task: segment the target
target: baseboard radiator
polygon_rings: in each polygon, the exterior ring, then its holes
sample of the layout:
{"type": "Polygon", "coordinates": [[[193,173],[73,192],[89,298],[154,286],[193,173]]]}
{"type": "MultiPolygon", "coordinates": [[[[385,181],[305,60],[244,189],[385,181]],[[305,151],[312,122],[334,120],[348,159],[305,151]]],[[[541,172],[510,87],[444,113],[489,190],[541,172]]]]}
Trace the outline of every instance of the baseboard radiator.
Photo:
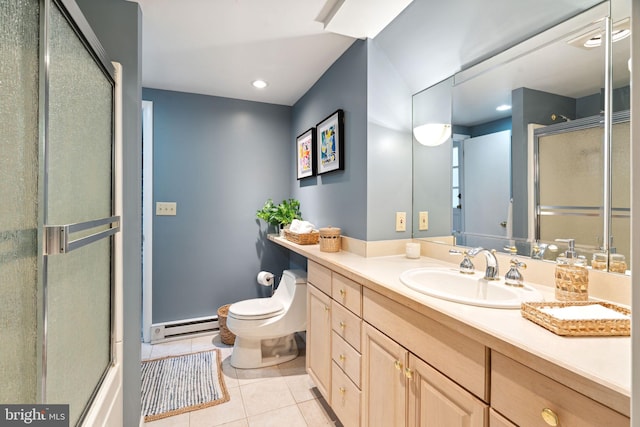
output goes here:
{"type": "Polygon", "coordinates": [[[151,324],[151,344],[155,343],[183,338],[190,336],[195,336],[200,335],[214,331],[219,330],[218,316],[203,317],[155,324],[151,324]]]}

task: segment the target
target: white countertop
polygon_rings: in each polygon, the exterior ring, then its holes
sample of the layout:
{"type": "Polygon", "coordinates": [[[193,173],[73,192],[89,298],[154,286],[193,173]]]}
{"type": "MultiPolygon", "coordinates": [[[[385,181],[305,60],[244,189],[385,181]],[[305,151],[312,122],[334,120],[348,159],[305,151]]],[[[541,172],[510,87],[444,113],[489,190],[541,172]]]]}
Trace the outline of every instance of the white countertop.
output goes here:
{"type": "MultiPolygon", "coordinates": [[[[270,240],[291,250],[335,270],[356,275],[364,279],[365,285],[401,303],[414,302],[413,308],[435,311],[463,323],[478,332],[473,334],[487,340],[483,344],[500,351],[504,349],[522,350],[578,376],[578,380],[571,387],[590,396],[589,387],[601,389],[593,394],[600,397],[610,393],[612,402],[623,401],[622,407],[613,408],[627,414],[631,387],[631,339],[627,337],[565,337],[559,336],[522,317],[519,310],[509,309],[496,309],[471,306],[434,298],[412,290],[400,282],[399,277],[402,272],[411,268],[437,266],[457,267],[457,265],[430,258],[409,259],[402,255],[374,257],[365,257],[344,251],[333,253],[321,252],[318,245],[298,245],[279,237],[269,236],[270,240]]],[[[553,289],[528,282],[542,293],[547,301],[553,300],[553,289]]],[[[620,406],[609,402],[602,402],[614,406],[620,406]]]]}

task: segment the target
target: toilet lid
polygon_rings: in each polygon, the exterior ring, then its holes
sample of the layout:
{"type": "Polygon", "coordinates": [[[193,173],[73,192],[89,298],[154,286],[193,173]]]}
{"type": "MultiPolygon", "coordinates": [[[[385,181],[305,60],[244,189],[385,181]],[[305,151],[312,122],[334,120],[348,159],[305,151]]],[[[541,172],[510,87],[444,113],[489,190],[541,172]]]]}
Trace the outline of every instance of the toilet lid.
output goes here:
{"type": "Polygon", "coordinates": [[[229,315],[237,319],[260,319],[272,317],[279,315],[284,311],[283,305],[278,301],[273,298],[258,298],[256,299],[245,300],[232,304],[229,308],[229,315]]]}

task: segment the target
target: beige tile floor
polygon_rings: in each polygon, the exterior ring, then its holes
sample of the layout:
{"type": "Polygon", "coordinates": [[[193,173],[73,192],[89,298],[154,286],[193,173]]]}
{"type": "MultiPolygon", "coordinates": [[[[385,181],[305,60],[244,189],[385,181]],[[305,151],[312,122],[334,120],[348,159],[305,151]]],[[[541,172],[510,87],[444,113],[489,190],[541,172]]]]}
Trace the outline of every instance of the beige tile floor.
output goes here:
{"type": "Polygon", "coordinates": [[[142,359],[144,360],[220,348],[225,383],[230,395],[230,401],[219,405],[147,423],[144,427],[210,427],[214,426],[237,427],[258,427],[283,426],[292,427],[341,426],[338,420],[321,397],[305,370],[304,348],[301,348],[300,356],[292,361],[276,366],[258,369],[235,369],[230,364],[230,358],[233,348],[220,342],[218,334],[157,344],[142,344],[142,359]]]}

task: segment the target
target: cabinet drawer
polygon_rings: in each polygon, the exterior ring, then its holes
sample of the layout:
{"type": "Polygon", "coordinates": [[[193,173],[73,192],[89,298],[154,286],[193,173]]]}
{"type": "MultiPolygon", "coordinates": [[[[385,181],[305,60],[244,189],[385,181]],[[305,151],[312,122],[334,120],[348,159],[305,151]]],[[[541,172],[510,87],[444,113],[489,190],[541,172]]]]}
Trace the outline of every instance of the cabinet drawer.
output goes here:
{"type": "Polygon", "coordinates": [[[335,332],[333,332],[332,347],[332,359],[347,375],[354,383],[357,387],[361,387],[360,379],[361,377],[361,355],[350,345],[335,332]]]}
{"type": "Polygon", "coordinates": [[[307,270],[307,281],[315,286],[327,295],[331,295],[331,270],[316,263],[312,261],[308,261],[307,270]]]}
{"type": "Polygon", "coordinates": [[[543,418],[543,411],[552,411],[552,415],[548,412],[545,417],[552,417],[557,416],[560,426],[603,427],[630,426],[629,418],[513,360],[497,352],[492,352],[491,369],[491,397],[492,407],[514,423],[521,426],[534,427],[545,427],[549,425],[543,418]]]}
{"type": "Polygon", "coordinates": [[[375,292],[365,288],[363,292],[363,319],[429,364],[484,401],[488,401],[488,349],[483,345],[447,327],[428,317],[375,292]]]}
{"type": "Polygon", "coordinates": [[[332,309],[332,329],[356,350],[360,353],[361,342],[361,319],[335,301],[332,301],[331,311],[332,309]]]}
{"type": "Polygon", "coordinates": [[[332,279],[332,298],[341,304],[360,317],[362,312],[362,286],[359,284],[341,275],[334,273],[332,279]]]}
{"type": "Polygon", "coordinates": [[[360,425],[360,416],[361,392],[340,368],[337,364],[332,363],[332,384],[331,407],[345,427],[356,427],[360,425]]]}

